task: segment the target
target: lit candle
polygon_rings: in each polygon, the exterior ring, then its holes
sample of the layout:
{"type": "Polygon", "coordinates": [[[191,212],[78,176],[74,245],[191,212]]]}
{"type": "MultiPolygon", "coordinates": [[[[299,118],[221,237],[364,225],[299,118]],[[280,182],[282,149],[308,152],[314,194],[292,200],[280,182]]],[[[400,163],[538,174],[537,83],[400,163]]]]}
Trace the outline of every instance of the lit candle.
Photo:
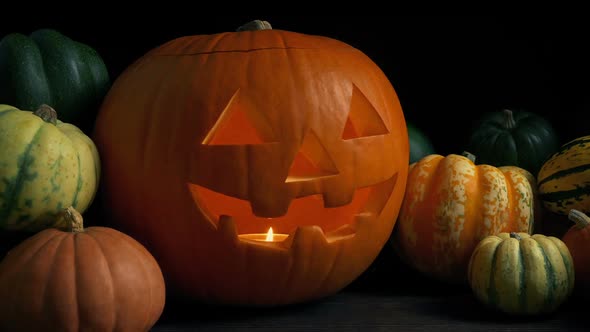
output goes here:
{"type": "Polygon", "coordinates": [[[272,227],[270,227],[267,233],[262,233],[244,234],[240,234],[239,237],[243,239],[258,241],[265,242],[281,242],[285,240],[288,236],[288,234],[275,234],[273,231],[272,227]]]}

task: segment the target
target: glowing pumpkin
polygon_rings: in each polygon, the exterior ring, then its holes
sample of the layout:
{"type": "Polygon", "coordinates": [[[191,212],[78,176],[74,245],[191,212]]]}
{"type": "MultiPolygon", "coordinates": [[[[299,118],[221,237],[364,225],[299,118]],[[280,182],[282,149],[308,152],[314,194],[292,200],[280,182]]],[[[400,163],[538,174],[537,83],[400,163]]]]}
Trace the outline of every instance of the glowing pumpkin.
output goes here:
{"type": "Polygon", "coordinates": [[[104,154],[104,199],[116,222],[148,247],[159,261],[171,289],[205,301],[254,305],[276,305],[316,299],[336,292],[350,283],[370,265],[386,242],[393,228],[401,203],[408,170],[409,146],[405,120],[394,89],[380,68],[359,50],[334,39],[279,30],[265,29],[178,38],[156,48],[137,61],[118,78],[106,99],[98,117],[95,138],[100,151],[104,154]],[[272,226],[273,241],[266,241],[266,235],[272,226]]]}

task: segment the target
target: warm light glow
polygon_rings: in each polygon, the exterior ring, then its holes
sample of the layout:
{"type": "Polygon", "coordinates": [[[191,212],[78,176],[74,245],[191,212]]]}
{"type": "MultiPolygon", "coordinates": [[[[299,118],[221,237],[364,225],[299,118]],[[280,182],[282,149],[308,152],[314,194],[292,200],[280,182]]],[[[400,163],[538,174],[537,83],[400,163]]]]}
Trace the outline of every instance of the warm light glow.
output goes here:
{"type": "Polygon", "coordinates": [[[288,236],[288,234],[281,234],[279,233],[275,234],[272,228],[271,226],[266,233],[241,234],[238,235],[242,239],[250,240],[269,243],[279,243],[285,240],[288,236]]]}
{"type": "Polygon", "coordinates": [[[268,242],[272,242],[274,240],[274,236],[272,227],[270,227],[267,233],[265,241],[266,240],[268,242]]]}

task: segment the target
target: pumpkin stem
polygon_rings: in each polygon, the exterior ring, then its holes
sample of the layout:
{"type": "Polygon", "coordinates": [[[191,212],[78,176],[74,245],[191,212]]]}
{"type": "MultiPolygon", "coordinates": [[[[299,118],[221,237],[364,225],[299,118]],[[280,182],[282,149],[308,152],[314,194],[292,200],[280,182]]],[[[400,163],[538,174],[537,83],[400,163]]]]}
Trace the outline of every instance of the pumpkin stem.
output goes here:
{"type": "Polygon", "coordinates": [[[59,218],[58,219],[57,227],[65,231],[76,233],[84,232],[83,221],[83,216],[73,207],[71,206],[61,211],[59,218]]]}
{"type": "Polygon", "coordinates": [[[475,163],[476,157],[475,155],[467,151],[463,151],[462,154],[462,156],[466,157],[474,163],[475,163]]]}
{"type": "Polygon", "coordinates": [[[512,238],[516,239],[520,241],[522,238],[518,233],[514,232],[510,232],[510,238],[512,238]]]}
{"type": "Polygon", "coordinates": [[[584,213],[580,211],[575,209],[571,209],[568,215],[568,219],[575,222],[576,226],[580,229],[582,229],[590,225],[590,217],[589,217],[584,213]]]}
{"type": "Polygon", "coordinates": [[[239,27],[236,31],[247,31],[268,30],[266,29],[271,30],[272,28],[271,24],[267,21],[259,20],[253,20],[239,27]]]}
{"type": "Polygon", "coordinates": [[[38,116],[46,122],[51,123],[54,125],[58,124],[57,123],[57,114],[56,112],[53,108],[48,105],[44,104],[43,104],[33,113],[38,116]]]}
{"type": "Polygon", "coordinates": [[[512,111],[508,109],[504,109],[503,111],[505,119],[504,120],[504,125],[506,129],[512,129],[516,127],[516,122],[514,118],[513,113],[512,111]]]}

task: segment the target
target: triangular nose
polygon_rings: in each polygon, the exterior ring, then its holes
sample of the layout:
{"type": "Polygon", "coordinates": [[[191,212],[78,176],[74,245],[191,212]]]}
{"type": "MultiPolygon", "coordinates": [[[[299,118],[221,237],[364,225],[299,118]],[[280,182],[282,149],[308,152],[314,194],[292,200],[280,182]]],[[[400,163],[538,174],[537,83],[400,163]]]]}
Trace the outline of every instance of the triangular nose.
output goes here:
{"type": "Polygon", "coordinates": [[[305,137],[302,145],[295,157],[290,167],[289,174],[285,182],[287,183],[291,182],[308,181],[328,176],[332,176],[339,173],[333,161],[322,144],[315,133],[310,130],[305,137]]]}

